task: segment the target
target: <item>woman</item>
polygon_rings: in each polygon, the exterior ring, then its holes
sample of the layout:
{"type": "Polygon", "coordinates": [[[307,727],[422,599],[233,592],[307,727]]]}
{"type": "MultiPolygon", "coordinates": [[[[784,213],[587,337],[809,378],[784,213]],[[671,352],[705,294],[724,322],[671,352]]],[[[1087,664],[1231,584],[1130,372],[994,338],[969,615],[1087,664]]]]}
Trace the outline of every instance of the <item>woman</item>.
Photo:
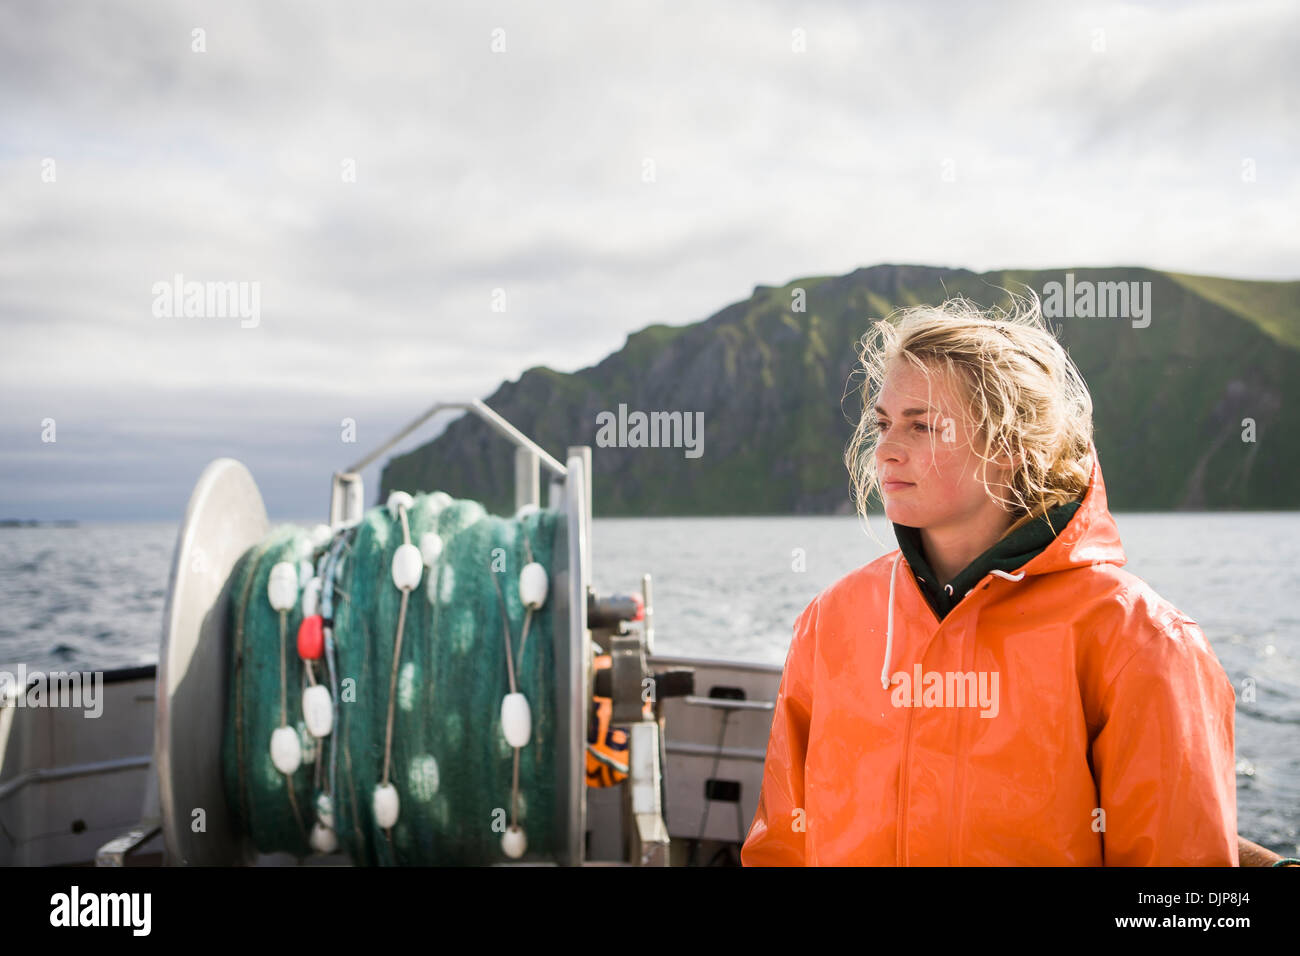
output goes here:
{"type": "Polygon", "coordinates": [[[901,547],[828,586],[797,618],[776,704],[759,806],[741,854],[744,865],[1237,865],[1233,687],[1197,624],[1121,567],[1125,560],[1092,441],[1092,399],[1072,362],[1043,324],[1036,301],[985,314],[962,300],[907,310],[896,325],[883,321],[862,343],[864,413],[846,455],[860,513],[878,489],[901,547]]]}

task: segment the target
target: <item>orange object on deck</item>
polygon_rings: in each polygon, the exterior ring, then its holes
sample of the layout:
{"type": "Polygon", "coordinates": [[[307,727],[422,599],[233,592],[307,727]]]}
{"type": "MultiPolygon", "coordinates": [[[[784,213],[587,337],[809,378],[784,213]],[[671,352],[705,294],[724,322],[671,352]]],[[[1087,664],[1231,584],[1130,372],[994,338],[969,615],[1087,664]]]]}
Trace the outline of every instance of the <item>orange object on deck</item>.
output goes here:
{"type": "MultiPolygon", "coordinates": [[[[587,785],[593,787],[607,787],[615,785],[626,778],[629,753],[628,735],[626,731],[611,727],[612,698],[596,696],[593,699],[596,706],[588,729],[586,761],[587,785]]],[[[610,654],[594,657],[593,669],[608,669],[612,664],[610,654]]]]}

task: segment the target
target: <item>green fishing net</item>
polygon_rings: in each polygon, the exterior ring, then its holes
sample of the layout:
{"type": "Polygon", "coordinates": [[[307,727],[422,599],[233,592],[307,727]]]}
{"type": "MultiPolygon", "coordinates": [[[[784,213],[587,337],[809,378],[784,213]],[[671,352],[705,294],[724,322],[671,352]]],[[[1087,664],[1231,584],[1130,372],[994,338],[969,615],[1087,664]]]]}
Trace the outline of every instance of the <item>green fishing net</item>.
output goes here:
{"type": "Polygon", "coordinates": [[[329,794],[338,845],[357,865],[443,865],[506,862],[501,836],[515,813],[528,838],[524,861],[552,861],[557,853],[555,663],[551,592],[541,609],[532,613],[525,646],[520,654],[526,610],[519,599],[519,572],[530,559],[543,565],[554,590],[553,545],[563,514],[542,508],[512,519],[488,515],[479,503],[436,494],[415,496],[408,517],[411,543],[418,546],[425,531],[437,531],[443,552],[408,598],[394,697],[390,779],[401,803],[396,824],[387,832],[375,823],[371,799],[383,773],[386,727],[401,595],[391,577],[393,553],[404,542],[402,524],[383,507],[371,508],[347,535],[335,579],[333,607],[334,679],[324,658],[313,665],[315,680],[330,686],[335,708],[334,729],[320,741],[310,736],[303,721],[301,698],[309,679],[296,647],[303,601],[285,614],[284,657],[288,720],[303,741],[303,764],[288,778],[271,761],[270,740],[281,719],[281,621],[266,595],[271,568],[278,562],[310,561],[317,575],[325,567],[332,542],[314,551],[306,529],[279,525],[239,560],[230,585],[230,689],[223,741],[223,768],[227,798],[240,827],[259,851],[308,855],[320,794],[329,794]],[[512,808],[513,750],[501,734],[501,699],[510,692],[502,612],[494,577],[503,594],[518,687],[528,700],[532,717],[531,740],[520,750],[517,804],[512,808]]]}

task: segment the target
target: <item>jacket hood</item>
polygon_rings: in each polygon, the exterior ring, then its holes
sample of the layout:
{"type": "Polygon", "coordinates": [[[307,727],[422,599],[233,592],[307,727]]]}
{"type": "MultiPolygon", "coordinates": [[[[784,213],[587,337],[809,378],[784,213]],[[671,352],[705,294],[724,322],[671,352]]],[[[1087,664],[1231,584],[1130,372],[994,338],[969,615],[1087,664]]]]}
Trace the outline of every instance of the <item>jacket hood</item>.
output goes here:
{"type": "Polygon", "coordinates": [[[1084,567],[1103,563],[1118,566],[1124,565],[1126,561],[1117,526],[1109,511],[1106,491],[1097,453],[1094,444],[1089,447],[1092,464],[1089,485],[1078,510],[1055,540],[1021,569],[1026,575],[1045,574],[1077,567],[1084,567]]]}

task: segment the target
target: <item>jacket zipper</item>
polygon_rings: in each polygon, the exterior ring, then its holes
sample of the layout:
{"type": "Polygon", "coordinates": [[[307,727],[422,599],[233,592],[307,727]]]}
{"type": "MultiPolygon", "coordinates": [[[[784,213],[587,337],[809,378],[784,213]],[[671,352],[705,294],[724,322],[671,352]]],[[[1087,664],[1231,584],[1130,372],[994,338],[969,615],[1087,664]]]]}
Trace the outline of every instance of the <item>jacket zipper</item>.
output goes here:
{"type": "MultiPolygon", "coordinates": [[[[909,706],[905,727],[904,746],[900,770],[899,803],[896,819],[896,865],[907,866],[906,809],[910,767],[910,748],[912,733],[913,708],[909,706]]],[[[907,575],[915,592],[937,625],[921,651],[922,667],[925,655],[941,629],[965,600],[965,594],[941,621],[917,583],[914,574],[908,564],[907,575]]],[[[969,590],[967,594],[972,594],[985,585],[986,580],[992,576],[987,574],[969,590]]],[[[949,846],[949,856],[951,860],[953,832],[950,829],[949,846]]],[[[958,740],[960,744],[960,714],[958,740]]],[[[950,825],[956,827],[955,819],[950,825]]],[[[955,760],[960,755],[954,754],[955,760]]],[[[954,791],[954,806],[956,796],[954,791]]]]}
{"type": "MultiPolygon", "coordinates": [[[[958,865],[955,858],[961,844],[964,807],[964,795],[963,791],[966,766],[966,761],[963,757],[969,723],[973,716],[962,708],[957,715],[957,740],[955,754],[955,766],[953,790],[950,805],[950,823],[948,857],[948,866],[958,865]]],[[[963,643],[959,664],[963,673],[971,670],[977,636],[973,627],[963,643]]]]}
{"type": "Polygon", "coordinates": [[[896,844],[896,866],[906,866],[906,803],[908,791],[908,784],[912,715],[913,708],[909,707],[906,722],[903,756],[900,772],[899,803],[896,824],[897,833],[896,844]]]}
{"type": "MultiPolygon", "coordinates": [[[[905,724],[904,745],[901,765],[898,797],[899,803],[896,818],[896,866],[907,866],[906,811],[909,787],[910,749],[914,708],[909,707],[905,724]]],[[[922,662],[930,644],[937,635],[943,624],[920,589],[910,565],[907,565],[907,574],[913,589],[935,622],[935,629],[921,652],[922,662]]]]}

